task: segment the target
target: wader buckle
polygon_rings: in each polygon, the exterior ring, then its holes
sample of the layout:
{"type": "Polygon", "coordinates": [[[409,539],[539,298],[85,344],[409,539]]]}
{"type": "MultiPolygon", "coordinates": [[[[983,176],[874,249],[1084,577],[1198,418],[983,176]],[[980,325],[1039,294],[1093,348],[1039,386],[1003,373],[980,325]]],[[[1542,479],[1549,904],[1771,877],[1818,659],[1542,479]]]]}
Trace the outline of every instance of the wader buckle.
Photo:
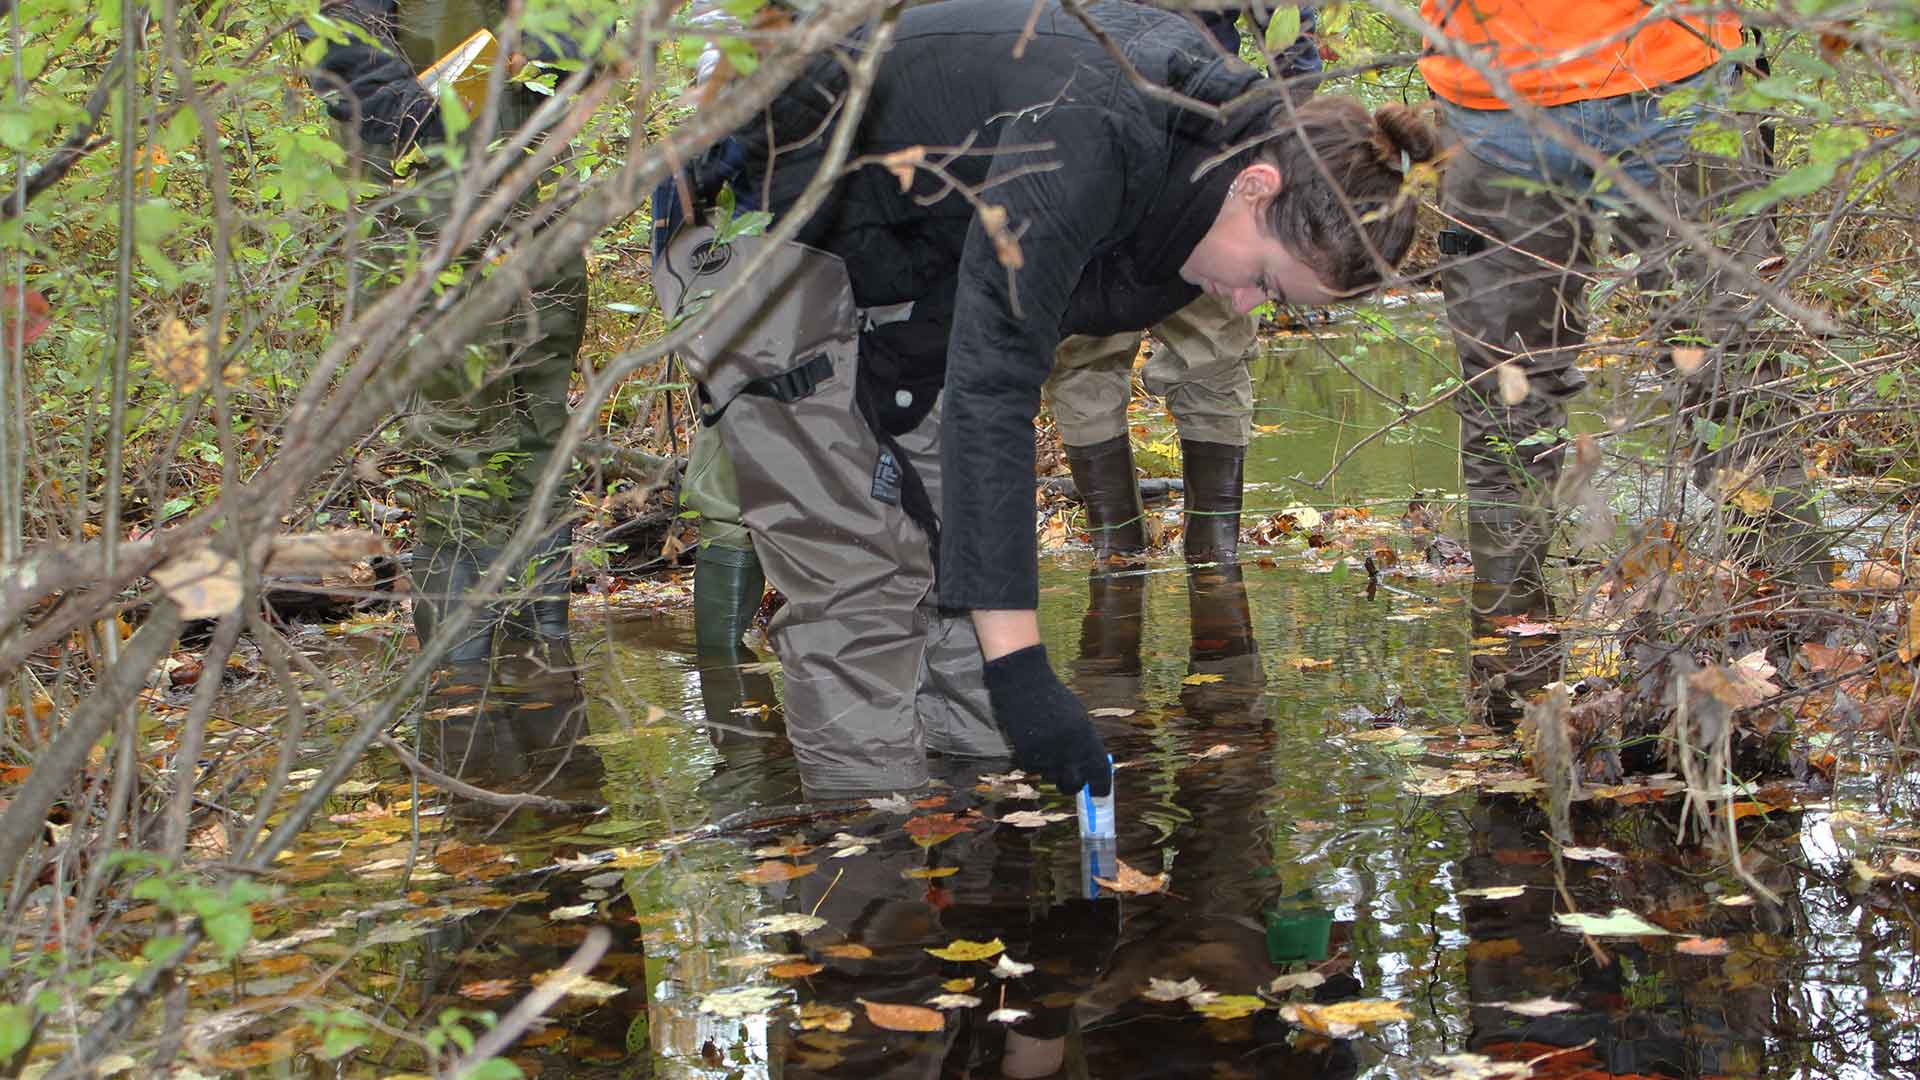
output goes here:
{"type": "Polygon", "coordinates": [[[1450,228],[1444,228],[1438,232],[1435,240],[1439,254],[1451,256],[1470,255],[1485,250],[1488,246],[1488,240],[1483,234],[1450,228]]]}
{"type": "Polygon", "coordinates": [[[798,366],[777,374],[754,379],[742,386],[740,392],[773,399],[782,403],[792,403],[812,395],[819,383],[831,376],[833,369],[832,360],[826,352],[816,354],[798,366]]]}

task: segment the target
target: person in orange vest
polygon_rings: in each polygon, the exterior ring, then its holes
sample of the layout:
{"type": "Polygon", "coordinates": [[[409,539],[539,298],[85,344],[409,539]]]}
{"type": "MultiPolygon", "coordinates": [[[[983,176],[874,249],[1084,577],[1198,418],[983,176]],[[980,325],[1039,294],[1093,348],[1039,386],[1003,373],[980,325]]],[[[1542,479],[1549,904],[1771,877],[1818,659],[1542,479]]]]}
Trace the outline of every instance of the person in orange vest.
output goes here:
{"type": "Polygon", "coordinates": [[[1763,308],[1751,269],[1775,251],[1777,241],[1767,217],[1729,213],[1733,198],[1764,183],[1764,171],[1738,136],[1722,155],[1700,150],[1696,134],[1742,130],[1723,104],[1739,72],[1724,56],[1741,43],[1741,26],[1733,11],[1664,16],[1638,0],[1508,0],[1495,4],[1424,0],[1421,15],[1436,31],[1420,64],[1451,145],[1441,189],[1440,282],[1465,384],[1457,397],[1477,614],[1545,614],[1549,608],[1541,571],[1552,526],[1551,508],[1566,449],[1566,405],[1588,382],[1575,365],[1587,335],[1587,288],[1618,253],[1634,252],[1662,370],[1678,369],[1678,395],[1697,440],[1687,451],[1696,482],[1726,497],[1744,483],[1772,496],[1743,554],[1781,576],[1821,583],[1826,546],[1803,469],[1763,433],[1791,416],[1790,407],[1749,389],[1779,376],[1777,360],[1747,356],[1744,328],[1763,308]],[[1709,253],[1680,241],[1665,216],[1622,194],[1616,178],[1604,161],[1655,196],[1661,208],[1703,225],[1744,273],[1722,273],[1709,253]],[[1514,364],[1524,380],[1496,370],[1514,364]]]}

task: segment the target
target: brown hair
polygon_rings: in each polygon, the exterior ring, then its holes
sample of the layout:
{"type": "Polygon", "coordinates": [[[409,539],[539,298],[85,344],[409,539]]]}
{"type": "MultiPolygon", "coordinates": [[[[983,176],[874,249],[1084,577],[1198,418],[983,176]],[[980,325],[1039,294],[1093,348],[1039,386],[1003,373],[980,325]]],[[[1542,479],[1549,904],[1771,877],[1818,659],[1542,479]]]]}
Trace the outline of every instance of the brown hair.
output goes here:
{"type": "Polygon", "coordinates": [[[1284,103],[1268,114],[1274,135],[1259,147],[1255,159],[1273,165],[1281,175],[1281,189],[1265,210],[1266,229],[1317,272],[1326,286],[1343,293],[1360,292],[1380,284],[1383,263],[1397,266],[1413,243],[1418,200],[1403,190],[1412,166],[1439,157],[1439,140],[1435,130],[1410,107],[1390,104],[1371,114],[1352,98],[1329,95],[1309,100],[1292,111],[1284,103]]]}

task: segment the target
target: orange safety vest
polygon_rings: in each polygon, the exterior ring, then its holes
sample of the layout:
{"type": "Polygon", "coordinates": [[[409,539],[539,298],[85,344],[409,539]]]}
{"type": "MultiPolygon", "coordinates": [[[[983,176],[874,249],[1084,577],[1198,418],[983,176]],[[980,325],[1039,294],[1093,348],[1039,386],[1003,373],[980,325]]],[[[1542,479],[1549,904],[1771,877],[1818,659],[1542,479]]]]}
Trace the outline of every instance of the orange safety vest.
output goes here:
{"type": "MultiPolygon", "coordinates": [[[[1421,16],[1455,42],[1479,47],[1488,67],[1506,76],[1514,92],[1534,105],[1547,106],[1643,91],[1693,76],[1715,62],[1722,51],[1739,46],[1741,22],[1731,10],[1706,17],[1651,17],[1652,6],[1642,0],[1422,0],[1421,16]]],[[[1459,59],[1431,52],[1420,61],[1420,69],[1432,93],[1468,109],[1503,109],[1508,106],[1493,93],[1484,77],[1459,59]]]]}

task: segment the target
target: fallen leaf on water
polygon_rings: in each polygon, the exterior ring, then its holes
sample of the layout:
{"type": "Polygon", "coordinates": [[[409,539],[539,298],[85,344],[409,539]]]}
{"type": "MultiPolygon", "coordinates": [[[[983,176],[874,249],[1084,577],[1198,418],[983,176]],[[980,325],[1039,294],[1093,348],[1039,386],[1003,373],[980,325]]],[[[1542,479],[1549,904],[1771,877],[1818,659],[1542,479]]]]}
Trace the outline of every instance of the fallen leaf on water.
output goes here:
{"type": "Polygon", "coordinates": [[[799,843],[767,846],[754,849],[751,853],[753,857],[763,859],[797,858],[806,855],[815,850],[815,845],[799,843]]]}
{"type": "Polygon", "coordinates": [[[1550,623],[1534,621],[1521,621],[1499,629],[1499,633],[1507,637],[1528,637],[1556,635],[1560,632],[1557,626],[1550,623]]]}
{"type": "Polygon", "coordinates": [[[1170,878],[1169,874],[1147,875],[1133,868],[1121,860],[1116,859],[1117,873],[1113,879],[1095,878],[1098,884],[1113,891],[1134,894],[1147,894],[1161,892],[1167,888],[1170,878]]]}
{"type": "Polygon", "coordinates": [[[876,811],[888,813],[909,814],[912,810],[912,803],[903,796],[895,795],[881,798],[871,798],[867,800],[869,806],[876,811]]]}
{"type": "Polygon", "coordinates": [[[1621,854],[1603,847],[1583,847],[1571,846],[1561,848],[1561,854],[1564,858],[1580,861],[1603,861],[1623,858],[1621,854]]]}
{"type": "Polygon", "coordinates": [[[1364,999],[1321,1006],[1305,1003],[1290,1004],[1282,1007],[1280,1013],[1283,1018],[1300,1025],[1311,1033],[1333,1038],[1346,1038],[1359,1033],[1364,1026],[1403,1021],[1413,1019],[1399,1003],[1385,1000],[1364,999]]]}
{"type": "Polygon", "coordinates": [[[838,959],[866,959],[873,957],[873,951],[867,946],[857,943],[844,943],[824,947],[820,951],[823,956],[838,959]]]}
{"type": "Polygon", "coordinates": [[[1306,972],[1279,976],[1272,981],[1269,987],[1269,991],[1276,994],[1282,994],[1297,989],[1313,989],[1325,984],[1325,976],[1315,972],[1306,972]]]}
{"type": "Polygon", "coordinates": [[[1222,682],[1225,676],[1218,673],[1195,673],[1186,677],[1181,681],[1186,685],[1201,685],[1222,682]]]}
{"type": "Polygon", "coordinates": [[[901,827],[919,846],[930,847],[970,830],[972,822],[963,820],[953,813],[933,813],[911,818],[901,827]]]}
{"type": "Polygon", "coordinates": [[[1099,718],[1122,718],[1135,715],[1137,711],[1133,708],[1111,707],[1105,707],[1089,710],[1088,716],[1099,718]]]}
{"type": "Polygon", "coordinates": [[[1539,1017],[1577,1009],[1578,1005],[1544,996],[1524,1001],[1497,1001],[1487,1002],[1490,1006],[1495,1007],[1524,1016],[1539,1017]]]}
{"type": "Polygon", "coordinates": [[[1609,936],[1666,936],[1668,932],[1625,908],[1615,908],[1605,916],[1582,913],[1561,913],[1554,916],[1556,922],[1564,928],[1596,937],[1609,936]]]}
{"type": "Polygon", "coordinates": [[[825,970],[822,964],[805,961],[794,961],[775,965],[768,968],[767,972],[770,976],[778,978],[801,978],[810,976],[825,970]]]}
{"type": "Polygon", "coordinates": [[[1267,1006],[1263,999],[1250,995],[1222,995],[1200,1002],[1189,997],[1189,1003],[1195,1011],[1211,1019],[1220,1020],[1232,1020],[1247,1016],[1267,1006]]]}
{"type": "Polygon", "coordinates": [[[826,919],[806,914],[791,913],[761,917],[753,920],[751,932],[755,934],[789,932],[807,933],[821,928],[827,925],[826,919]]]}
{"type": "Polygon", "coordinates": [[[606,1000],[626,992],[626,988],[560,969],[556,969],[533,976],[534,985],[543,986],[556,982],[566,995],[594,1000],[606,1000]]]}
{"type": "Polygon", "coordinates": [[[1718,956],[1727,955],[1730,950],[1727,940],[1721,937],[1712,938],[1687,938],[1675,944],[1676,951],[1687,955],[1700,956],[1718,956]]]}
{"type": "Polygon", "coordinates": [[[838,832],[825,846],[840,849],[857,846],[865,846],[868,839],[844,832],[838,832]]]}
{"type": "Polygon", "coordinates": [[[927,999],[928,1004],[938,1009],[945,1010],[977,1007],[982,1003],[980,998],[962,993],[946,993],[927,999]]]}
{"type": "Polygon", "coordinates": [[[996,977],[1003,978],[1013,978],[1023,976],[1034,970],[1034,965],[1015,961],[1008,954],[1002,953],[991,970],[996,977]]]}
{"type": "Polygon", "coordinates": [[[951,961],[964,962],[982,960],[1002,954],[1005,947],[1000,939],[996,938],[986,942],[981,942],[962,939],[956,940],[941,948],[927,948],[923,950],[936,957],[951,961]]]}
{"type": "Polygon", "coordinates": [[[1526,891],[1526,886],[1490,886],[1481,888],[1460,890],[1458,895],[1465,897],[1472,897],[1493,900],[1513,899],[1523,895],[1526,891]]]}
{"type": "Polygon", "coordinates": [[[856,999],[865,1009],[868,1020],[876,1026],[885,1030],[909,1032],[931,1032],[944,1030],[945,1018],[936,1010],[914,1005],[875,1002],[864,999],[856,999]]]}
{"type": "Polygon", "coordinates": [[[781,988],[765,986],[757,986],[727,991],[721,991],[707,994],[699,1002],[700,1011],[730,1018],[738,1018],[769,1011],[784,1004],[786,992],[781,988]]]}
{"type": "Polygon", "coordinates": [[[1204,988],[1195,977],[1179,981],[1151,977],[1147,987],[1141,991],[1141,996],[1149,1000],[1164,1002],[1184,1000],[1204,992],[1204,988]]]}
{"type": "Polygon", "coordinates": [[[902,877],[909,879],[940,879],[956,874],[959,868],[955,866],[946,866],[944,867],[918,868],[902,871],[902,877]]]}
{"type": "Polygon", "coordinates": [[[975,980],[970,977],[962,977],[945,980],[941,985],[944,990],[951,993],[961,993],[971,990],[975,984],[975,980]]]}
{"type": "Polygon", "coordinates": [[[823,1003],[809,1003],[800,1007],[798,1019],[803,1030],[824,1029],[831,1032],[845,1032],[850,1028],[853,1017],[851,1010],[823,1003]]]}
{"type": "Polygon", "coordinates": [[[1023,810],[1010,813],[996,820],[1000,823],[1023,828],[1040,828],[1048,824],[1069,819],[1072,815],[1064,813],[1052,813],[1034,810],[1023,810]]]}
{"type": "Polygon", "coordinates": [[[1010,1024],[1018,1023],[1030,1017],[1031,1013],[1026,1010],[1003,1007],[988,1014],[987,1019],[991,1022],[1010,1024]]]}
{"type": "Polygon", "coordinates": [[[1297,657],[1290,661],[1291,666],[1298,671],[1305,672],[1331,669],[1335,663],[1332,658],[1320,659],[1309,657],[1297,657]]]}
{"type": "Polygon", "coordinates": [[[582,919],[595,913],[596,904],[590,902],[581,904],[561,907],[553,909],[549,913],[550,917],[562,920],[582,919]]]}
{"type": "Polygon", "coordinates": [[[460,997],[476,1000],[493,1000],[513,995],[518,980],[510,978],[480,980],[466,983],[457,988],[460,997]]]}
{"type": "Polygon", "coordinates": [[[871,849],[862,843],[836,849],[830,857],[835,859],[856,857],[865,854],[871,849]]]}
{"type": "Polygon", "coordinates": [[[726,958],[719,961],[720,966],[735,969],[748,969],[779,964],[801,959],[801,954],[758,951],[726,958]]]}
{"type": "Polygon", "coordinates": [[[1751,906],[1755,902],[1753,896],[1746,894],[1738,894],[1716,898],[1716,903],[1724,906],[1735,907],[1751,906]]]}
{"type": "Polygon", "coordinates": [[[785,881],[805,876],[818,870],[818,864],[798,864],[775,861],[767,861],[759,864],[750,870],[740,872],[734,875],[735,880],[747,883],[762,885],[785,881]]]}
{"type": "Polygon", "coordinates": [[[1441,1055],[1430,1059],[1429,1064],[1445,1071],[1429,1071],[1422,1074],[1436,1080],[1521,1080],[1532,1075],[1532,1069],[1528,1064],[1520,1062],[1499,1062],[1480,1054],[1464,1053],[1453,1055],[1441,1055]]]}
{"type": "Polygon", "coordinates": [[[1236,752],[1236,748],[1229,744],[1221,743],[1210,746],[1204,750],[1193,754],[1194,760],[1210,760],[1230,755],[1236,752]]]}

